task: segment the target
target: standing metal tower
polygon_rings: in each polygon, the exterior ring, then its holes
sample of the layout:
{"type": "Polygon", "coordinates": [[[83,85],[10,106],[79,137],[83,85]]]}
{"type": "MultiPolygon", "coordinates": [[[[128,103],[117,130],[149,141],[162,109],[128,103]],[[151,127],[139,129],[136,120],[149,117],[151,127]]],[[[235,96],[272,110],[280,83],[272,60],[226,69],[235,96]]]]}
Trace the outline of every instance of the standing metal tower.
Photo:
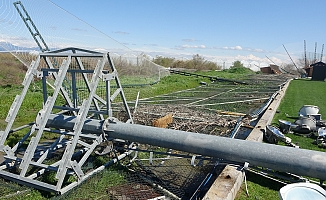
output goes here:
{"type": "Polygon", "coordinates": [[[304,56],[305,68],[308,67],[307,61],[306,48],[306,42],[304,39],[304,56]]]}
{"type": "Polygon", "coordinates": [[[316,56],[317,46],[317,42],[315,42],[315,46],[314,57],[314,62],[318,61],[317,60],[316,56]]]}
{"type": "Polygon", "coordinates": [[[320,62],[322,62],[323,56],[324,45],[323,43],[321,53],[320,62]]]}

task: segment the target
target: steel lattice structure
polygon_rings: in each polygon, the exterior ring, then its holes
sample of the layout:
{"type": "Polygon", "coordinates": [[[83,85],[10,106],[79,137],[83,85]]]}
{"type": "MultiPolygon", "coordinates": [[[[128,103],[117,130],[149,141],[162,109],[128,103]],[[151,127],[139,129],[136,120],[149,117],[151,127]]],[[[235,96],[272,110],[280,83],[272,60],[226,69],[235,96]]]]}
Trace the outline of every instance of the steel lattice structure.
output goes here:
{"type": "Polygon", "coordinates": [[[87,172],[83,171],[82,167],[94,150],[100,144],[107,139],[101,134],[83,134],[82,130],[84,122],[91,118],[103,119],[107,117],[112,117],[112,109],[111,104],[119,95],[124,105],[126,115],[127,123],[133,123],[132,118],[115,68],[108,53],[102,53],[80,49],[72,48],[53,51],[40,54],[35,62],[33,62],[28,71],[23,82],[24,87],[22,93],[16,97],[9,111],[6,119],[7,125],[5,130],[0,132],[0,150],[6,153],[5,160],[1,165],[0,175],[17,182],[33,186],[44,190],[55,191],[62,193],[81,183],[89,176],[103,168],[103,166],[91,172],[87,172]],[[43,83],[43,108],[37,113],[36,118],[30,129],[19,142],[11,146],[7,145],[12,127],[15,122],[19,109],[34,78],[41,78],[43,83]],[[68,113],[78,118],[72,131],[67,131],[60,129],[55,130],[47,127],[46,124],[51,113],[59,112],[64,113],[68,113]],[[37,177],[50,171],[54,172],[56,180],[54,184],[45,183],[37,177]],[[56,139],[51,141],[49,145],[42,144],[41,140],[45,135],[50,133],[57,135],[56,139]],[[75,176],[78,178],[68,185],[64,185],[64,181],[68,176],[75,176]],[[63,97],[66,105],[58,105],[58,98],[63,97]],[[28,146],[21,157],[21,148],[28,143],[28,146]],[[114,92],[110,93],[112,83],[116,86],[114,92]],[[47,90],[47,84],[52,87],[47,90]],[[57,159],[52,160],[55,154],[57,159]],[[57,152],[61,155],[58,158],[57,152]]]}

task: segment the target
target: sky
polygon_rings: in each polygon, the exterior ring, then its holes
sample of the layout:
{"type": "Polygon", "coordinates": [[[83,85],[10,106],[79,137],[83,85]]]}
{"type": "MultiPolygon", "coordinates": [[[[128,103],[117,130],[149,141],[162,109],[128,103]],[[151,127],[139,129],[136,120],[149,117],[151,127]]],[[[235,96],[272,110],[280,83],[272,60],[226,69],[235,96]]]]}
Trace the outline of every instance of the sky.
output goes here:
{"type": "MultiPolygon", "coordinates": [[[[325,42],[326,31],[324,10],[326,6],[326,0],[267,0],[263,1],[253,0],[155,0],[95,0],[91,1],[71,0],[51,0],[53,6],[61,8],[71,16],[63,18],[58,15],[48,22],[43,16],[35,17],[35,21],[42,18],[44,26],[49,25],[56,20],[63,24],[68,23],[73,18],[78,19],[81,23],[94,29],[106,37],[119,43],[128,48],[138,52],[143,52],[154,57],[158,55],[183,59],[189,59],[193,55],[198,54],[218,63],[239,60],[245,63],[253,62],[264,65],[271,63],[270,59],[277,64],[290,61],[284,46],[293,57],[302,57],[304,50],[304,40],[308,52],[314,52],[317,43],[316,52],[320,54],[322,50],[322,46],[325,42]]],[[[106,48],[102,42],[103,38],[99,37],[96,42],[92,40],[93,44],[98,43],[98,48],[106,48]]],[[[45,10],[34,5],[29,8],[36,11],[45,10]]],[[[74,30],[82,31],[88,29],[75,26],[74,30]]],[[[58,30],[56,26],[53,30],[58,30]]]]}

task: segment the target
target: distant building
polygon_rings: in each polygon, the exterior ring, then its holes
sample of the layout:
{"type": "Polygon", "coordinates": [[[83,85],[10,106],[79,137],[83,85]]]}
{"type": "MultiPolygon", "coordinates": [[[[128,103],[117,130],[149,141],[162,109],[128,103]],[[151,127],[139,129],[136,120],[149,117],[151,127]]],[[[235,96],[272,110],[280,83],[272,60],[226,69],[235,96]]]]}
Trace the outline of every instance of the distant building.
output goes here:
{"type": "Polygon", "coordinates": [[[311,80],[317,80],[324,81],[326,77],[326,64],[323,62],[319,62],[315,63],[309,66],[313,67],[312,68],[312,76],[311,80]]]}
{"type": "Polygon", "coordinates": [[[312,77],[313,67],[310,66],[305,68],[304,69],[308,77],[312,77]]]}
{"type": "Polygon", "coordinates": [[[271,65],[273,64],[269,65],[268,67],[264,67],[260,68],[261,72],[265,74],[280,74],[282,73],[280,69],[279,70],[279,66],[275,65],[271,65]]]}

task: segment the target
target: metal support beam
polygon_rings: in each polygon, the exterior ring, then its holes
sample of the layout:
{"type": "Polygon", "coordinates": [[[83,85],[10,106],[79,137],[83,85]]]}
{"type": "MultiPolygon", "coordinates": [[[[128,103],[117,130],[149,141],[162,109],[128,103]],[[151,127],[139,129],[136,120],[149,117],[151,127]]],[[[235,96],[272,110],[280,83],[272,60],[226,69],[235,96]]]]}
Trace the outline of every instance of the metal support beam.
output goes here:
{"type": "MultiPolygon", "coordinates": [[[[208,156],[215,157],[227,160],[239,162],[249,162],[251,165],[269,168],[279,171],[293,173],[299,175],[313,177],[322,180],[326,180],[326,153],[315,151],[288,147],[251,141],[233,139],[222,137],[175,130],[152,127],[140,125],[123,123],[115,119],[111,119],[109,124],[103,127],[109,138],[116,138],[173,149],[208,156]]],[[[50,127],[60,127],[69,130],[73,128],[76,118],[60,115],[51,115],[47,124],[50,127]]],[[[102,133],[103,120],[88,120],[83,127],[83,132],[102,133]]]]}
{"type": "Polygon", "coordinates": [[[7,138],[17,115],[29,88],[32,82],[37,70],[37,68],[40,62],[40,57],[38,57],[37,60],[32,62],[26,74],[22,84],[24,85],[24,87],[21,94],[16,96],[11,106],[5,121],[8,122],[5,131],[0,131],[0,151],[3,149],[5,141],[7,138]]]}

